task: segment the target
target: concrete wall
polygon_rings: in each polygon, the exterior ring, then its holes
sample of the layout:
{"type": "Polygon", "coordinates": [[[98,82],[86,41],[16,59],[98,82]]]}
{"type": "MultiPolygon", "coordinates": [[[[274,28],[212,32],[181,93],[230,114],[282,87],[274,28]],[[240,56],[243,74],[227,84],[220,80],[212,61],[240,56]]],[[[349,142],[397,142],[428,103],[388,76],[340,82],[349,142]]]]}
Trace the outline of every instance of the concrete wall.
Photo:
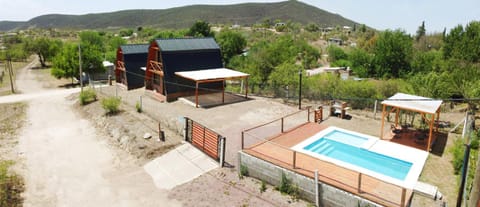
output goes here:
{"type": "MultiPolygon", "coordinates": [[[[249,176],[262,180],[277,187],[281,182],[282,172],[286,175],[286,177],[292,181],[292,184],[297,184],[300,191],[300,195],[302,198],[315,204],[315,184],[314,179],[293,172],[247,154],[240,151],[239,154],[239,165],[243,165],[247,167],[249,176]]],[[[323,183],[319,183],[319,194],[320,206],[331,207],[336,207],[381,206],[372,202],[359,197],[347,192],[323,183]]]]}

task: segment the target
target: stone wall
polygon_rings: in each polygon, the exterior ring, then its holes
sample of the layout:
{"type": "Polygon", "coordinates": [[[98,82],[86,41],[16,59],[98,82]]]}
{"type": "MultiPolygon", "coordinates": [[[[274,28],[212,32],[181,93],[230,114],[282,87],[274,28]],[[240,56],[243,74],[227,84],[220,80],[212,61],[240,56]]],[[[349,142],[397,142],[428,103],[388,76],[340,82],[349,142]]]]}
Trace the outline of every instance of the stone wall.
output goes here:
{"type": "MultiPolygon", "coordinates": [[[[295,184],[298,186],[302,198],[315,204],[316,195],[315,197],[315,183],[313,179],[280,167],[240,151],[239,154],[239,164],[247,167],[249,176],[262,180],[274,186],[279,186],[282,177],[282,173],[295,184]]],[[[326,184],[319,182],[319,200],[320,206],[331,207],[336,207],[381,206],[374,203],[347,192],[326,184]]]]}

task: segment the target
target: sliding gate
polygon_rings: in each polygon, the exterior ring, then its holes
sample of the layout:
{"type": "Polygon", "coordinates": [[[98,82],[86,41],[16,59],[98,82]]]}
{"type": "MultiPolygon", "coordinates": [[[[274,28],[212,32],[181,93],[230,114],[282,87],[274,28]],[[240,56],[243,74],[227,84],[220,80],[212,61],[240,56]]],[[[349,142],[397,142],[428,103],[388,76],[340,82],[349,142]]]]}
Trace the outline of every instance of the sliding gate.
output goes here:
{"type": "Polygon", "coordinates": [[[214,131],[196,122],[189,118],[185,117],[185,140],[218,162],[219,162],[221,167],[223,167],[225,156],[225,144],[226,138],[222,136],[214,131]]]}

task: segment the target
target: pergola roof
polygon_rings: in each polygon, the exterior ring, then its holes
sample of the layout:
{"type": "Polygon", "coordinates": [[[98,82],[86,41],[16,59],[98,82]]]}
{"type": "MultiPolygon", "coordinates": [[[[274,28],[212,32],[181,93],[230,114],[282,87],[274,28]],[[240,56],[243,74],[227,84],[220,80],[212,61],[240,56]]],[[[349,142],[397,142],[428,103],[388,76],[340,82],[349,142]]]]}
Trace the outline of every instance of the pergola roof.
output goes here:
{"type": "Polygon", "coordinates": [[[195,81],[199,81],[216,80],[229,79],[244,78],[249,76],[249,74],[225,68],[220,68],[216,69],[198,70],[197,71],[175,72],[176,75],[181,77],[195,81]]]}
{"type": "Polygon", "coordinates": [[[442,100],[436,100],[429,98],[418,96],[401,93],[398,93],[393,96],[382,102],[383,105],[385,105],[399,108],[422,113],[434,114],[437,113],[442,103],[442,100]]]}

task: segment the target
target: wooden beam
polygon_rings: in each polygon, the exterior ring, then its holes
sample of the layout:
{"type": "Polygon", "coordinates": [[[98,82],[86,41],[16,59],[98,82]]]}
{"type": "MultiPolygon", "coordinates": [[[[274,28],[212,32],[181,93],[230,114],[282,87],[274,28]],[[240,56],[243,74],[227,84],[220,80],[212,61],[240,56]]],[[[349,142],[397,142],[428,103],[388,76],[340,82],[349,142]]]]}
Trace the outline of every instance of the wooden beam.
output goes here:
{"type": "Polygon", "coordinates": [[[226,103],[225,102],[225,81],[222,81],[222,104],[226,103]]]}
{"type": "Polygon", "coordinates": [[[399,119],[400,108],[397,108],[395,115],[395,127],[398,127],[398,123],[399,119]]]}
{"type": "Polygon", "coordinates": [[[383,106],[382,113],[381,128],[380,140],[381,139],[383,139],[384,127],[384,122],[386,107],[385,103],[383,106]]]}
{"type": "Polygon", "coordinates": [[[436,125],[436,127],[435,131],[438,132],[439,124],[440,124],[439,121],[440,114],[440,110],[441,109],[437,110],[436,125]]]}
{"type": "Polygon", "coordinates": [[[246,77],[245,80],[246,81],[245,86],[245,98],[248,99],[248,77],[246,77]]]}
{"type": "Polygon", "coordinates": [[[432,116],[430,122],[429,136],[428,141],[427,148],[427,152],[430,151],[432,137],[433,131],[433,127],[435,120],[435,114],[432,114],[432,116]]]}

